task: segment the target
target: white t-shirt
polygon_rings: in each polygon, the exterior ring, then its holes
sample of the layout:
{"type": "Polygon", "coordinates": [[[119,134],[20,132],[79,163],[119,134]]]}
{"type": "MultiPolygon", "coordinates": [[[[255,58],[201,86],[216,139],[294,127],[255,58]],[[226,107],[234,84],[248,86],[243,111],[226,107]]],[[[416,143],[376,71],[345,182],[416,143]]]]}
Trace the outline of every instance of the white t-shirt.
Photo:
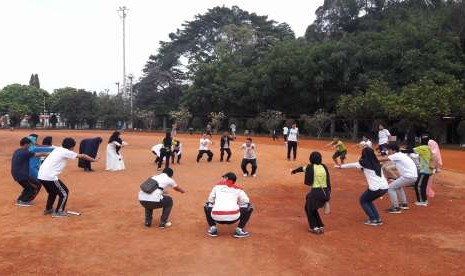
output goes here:
{"type": "Polygon", "coordinates": [[[246,143],[244,143],[243,145],[242,143],[241,149],[245,150],[244,151],[244,159],[256,159],[255,148],[255,144],[253,143],[251,143],[248,147],[246,143]]]}
{"type": "Polygon", "coordinates": [[[288,133],[288,129],[289,131],[288,127],[283,127],[283,135],[287,135],[288,133]]]}
{"type": "Polygon", "coordinates": [[[355,168],[362,169],[368,183],[368,189],[372,191],[376,191],[380,189],[387,189],[389,188],[388,183],[381,169],[381,176],[378,176],[374,170],[368,169],[362,167],[359,162],[355,162],[355,163],[342,164],[340,168],[355,168]]]}
{"type": "Polygon", "coordinates": [[[297,141],[298,133],[298,129],[297,127],[295,128],[290,128],[289,131],[288,137],[288,141],[297,141]]]}
{"type": "Polygon", "coordinates": [[[151,151],[156,152],[154,153],[158,156],[160,156],[161,152],[160,154],[161,149],[163,146],[163,144],[156,144],[158,145],[154,145],[151,150],[151,151]]]}
{"type": "Polygon", "coordinates": [[[157,189],[153,192],[150,194],[146,193],[141,190],[138,195],[139,201],[143,201],[160,202],[163,197],[163,191],[171,187],[172,188],[177,187],[177,185],[175,181],[166,174],[164,173],[151,177],[155,180],[158,182],[159,187],[164,189],[164,190],[158,189],[157,189]]]}
{"type": "Polygon", "coordinates": [[[417,178],[418,176],[417,168],[414,162],[410,157],[403,153],[399,152],[393,154],[388,156],[388,157],[395,165],[400,175],[405,177],[412,178],[417,178]]]}
{"type": "Polygon", "coordinates": [[[204,150],[208,151],[209,149],[209,145],[212,144],[211,140],[210,140],[207,138],[202,138],[201,137],[200,142],[199,150],[204,150]]]}
{"type": "Polygon", "coordinates": [[[359,143],[360,147],[365,148],[365,147],[372,148],[372,144],[371,140],[366,140],[368,141],[362,141],[359,143]]]}
{"type": "Polygon", "coordinates": [[[379,130],[378,135],[379,139],[379,143],[380,145],[385,144],[387,144],[389,139],[389,136],[391,136],[390,132],[386,129],[382,129],[384,130],[379,130]]]}
{"type": "Polygon", "coordinates": [[[208,202],[213,203],[212,218],[217,221],[232,221],[237,220],[240,216],[239,205],[245,204],[249,203],[249,199],[245,192],[241,189],[236,187],[228,187],[227,185],[223,185],[219,184],[214,187],[209,195],[208,202]]]}
{"type": "Polygon", "coordinates": [[[67,163],[67,159],[73,159],[77,158],[77,153],[74,152],[62,147],[57,147],[50,153],[44,161],[39,169],[38,175],[38,179],[48,181],[53,181],[58,180],[58,176],[64,169],[67,163]]]}

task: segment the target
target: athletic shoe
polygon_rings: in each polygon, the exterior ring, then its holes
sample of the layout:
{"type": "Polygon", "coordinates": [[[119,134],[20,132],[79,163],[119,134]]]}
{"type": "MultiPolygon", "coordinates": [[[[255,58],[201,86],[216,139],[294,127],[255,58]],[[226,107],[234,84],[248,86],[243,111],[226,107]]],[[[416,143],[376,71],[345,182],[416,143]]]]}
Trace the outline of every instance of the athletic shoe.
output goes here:
{"type": "Polygon", "coordinates": [[[401,208],[397,207],[392,207],[388,209],[386,209],[386,212],[393,214],[398,214],[402,213],[401,208]]]}
{"type": "Polygon", "coordinates": [[[236,238],[242,238],[250,236],[249,232],[247,232],[240,228],[236,228],[236,229],[233,236],[236,238]]]}
{"type": "Polygon", "coordinates": [[[43,211],[43,215],[49,215],[53,214],[53,209],[47,209],[43,211]]]}
{"type": "Polygon", "coordinates": [[[31,201],[25,202],[26,201],[17,200],[16,205],[16,206],[27,207],[33,206],[33,203],[31,201]]]}
{"type": "Polygon", "coordinates": [[[167,228],[172,226],[172,223],[170,222],[164,222],[163,224],[163,222],[159,224],[159,228],[167,228]]]}
{"type": "Polygon", "coordinates": [[[68,215],[66,211],[57,211],[59,212],[54,212],[52,213],[52,217],[56,218],[63,217],[67,217],[68,215]]]}
{"type": "Polygon", "coordinates": [[[428,202],[427,201],[423,202],[416,201],[415,204],[416,206],[420,206],[427,207],[428,206],[428,202]]]}
{"type": "Polygon", "coordinates": [[[216,237],[218,236],[218,231],[216,226],[211,226],[207,232],[209,236],[216,237]]]}
{"type": "Polygon", "coordinates": [[[408,210],[409,208],[407,203],[401,203],[400,205],[399,203],[399,208],[401,208],[403,210],[408,210]]]}

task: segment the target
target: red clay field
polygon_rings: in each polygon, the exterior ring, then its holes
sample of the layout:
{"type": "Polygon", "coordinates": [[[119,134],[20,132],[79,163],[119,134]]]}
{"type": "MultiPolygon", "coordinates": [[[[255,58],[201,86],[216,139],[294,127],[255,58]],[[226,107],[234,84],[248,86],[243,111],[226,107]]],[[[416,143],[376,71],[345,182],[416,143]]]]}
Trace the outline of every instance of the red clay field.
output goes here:
{"type": "MultiPolygon", "coordinates": [[[[399,214],[388,214],[383,211],[390,206],[388,195],[375,203],[384,221],[384,226],[372,227],[362,224],[366,217],[359,205],[359,197],[367,186],[364,176],[359,170],[335,170],[331,161],[332,149],[322,147],[327,141],[300,140],[297,161],[287,161],[284,141],[274,142],[269,137],[253,138],[257,147],[258,177],[243,178],[240,168],[242,153],[239,148],[246,138],[241,136],[232,144],[233,154],[231,163],[219,163],[219,137],[215,135],[212,149],[215,155],[211,163],[207,163],[205,157],[198,165],[195,161],[200,135],[178,135],[183,144],[184,152],[181,164],[174,166],[174,180],[188,192],[183,194],[170,190],[174,205],[170,218],[173,226],[164,230],[157,227],[160,210],[154,211],[154,227],[144,228],[144,212],[138,201],[139,186],[148,176],[156,174],[151,147],[162,140],[162,133],[122,133],[122,138],[130,144],[122,150],[127,170],[116,172],[105,171],[105,147],[111,131],[51,131],[35,130],[41,142],[45,135],[53,135],[54,145],[60,145],[63,138],[69,136],[80,142],[83,138],[102,137],[104,141],[100,147],[100,161],[92,165],[96,172],[85,172],[77,167],[77,161],[71,160],[60,177],[70,190],[67,209],[83,212],[81,216],[54,218],[41,214],[45,206],[46,193],[43,188],[32,207],[18,207],[14,204],[21,188],[12,178],[10,172],[12,152],[19,146],[19,139],[30,134],[31,130],[1,130],[0,138],[0,275],[23,275],[27,274],[56,275],[166,275],[176,274],[205,275],[309,275],[318,273],[336,275],[348,274],[421,275],[463,275],[465,268],[465,151],[442,150],[444,170],[436,176],[436,197],[430,199],[428,208],[414,206],[415,197],[413,189],[406,188],[411,209],[399,214]],[[255,209],[246,228],[252,235],[242,240],[233,238],[234,225],[219,225],[219,237],[208,237],[203,207],[211,189],[228,170],[238,174],[238,182],[248,194],[255,209]],[[290,170],[307,163],[310,152],[316,150],[322,152],[324,161],[330,169],[332,185],[331,215],[322,215],[326,232],[322,235],[309,234],[303,206],[307,188],[303,183],[304,174],[290,175],[290,170]]],[[[348,161],[358,161],[360,150],[349,146],[348,161]]]]}

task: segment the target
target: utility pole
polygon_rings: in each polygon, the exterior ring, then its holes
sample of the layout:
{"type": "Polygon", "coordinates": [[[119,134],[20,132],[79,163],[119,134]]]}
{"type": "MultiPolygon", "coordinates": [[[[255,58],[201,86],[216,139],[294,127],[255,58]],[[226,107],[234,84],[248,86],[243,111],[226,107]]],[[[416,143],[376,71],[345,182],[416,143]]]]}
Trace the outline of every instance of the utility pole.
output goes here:
{"type": "Polygon", "coordinates": [[[134,128],[133,121],[134,121],[133,118],[134,117],[133,114],[133,77],[135,77],[131,74],[129,74],[128,77],[130,84],[129,88],[130,104],[130,108],[131,124],[131,128],[134,128]]]}
{"type": "Polygon", "coordinates": [[[127,97],[126,92],[127,94],[126,87],[126,77],[125,58],[125,20],[127,13],[129,9],[127,7],[123,6],[121,7],[119,7],[117,11],[120,16],[122,20],[123,30],[123,73],[123,85],[122,89],[125,97],[126,95],[127,97]]]}

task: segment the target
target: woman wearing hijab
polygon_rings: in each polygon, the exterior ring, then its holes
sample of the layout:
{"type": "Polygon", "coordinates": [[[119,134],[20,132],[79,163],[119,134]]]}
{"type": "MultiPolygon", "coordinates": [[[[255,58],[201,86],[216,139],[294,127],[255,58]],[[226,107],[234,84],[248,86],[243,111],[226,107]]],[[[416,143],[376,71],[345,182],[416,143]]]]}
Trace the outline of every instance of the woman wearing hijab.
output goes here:
{"type": "MultiPolygon", "coordinates": [[[[85,154],[95,159],[97,155],[99,147],[102,141],[102,138],[98,137],[94,138],[83,139],[80,144],[79,151],[80,154],[85,154]]],[[[78,167],[83,168],[85,172],[86,171],[90,171],[88,172],[94,171],[91,167],[91,162],[87,160],[83,159],[79,159],[78,163],[78,167]]]]}
{"type": "Polygon", "coordinates": [[[368,183],[368,189],[361,195],[360,200],[361,207],[368,216],[368,220],[363,223],[371,226],[379,226],[383,224],[378,212],[373,202],[373,201],[382,196],[388,191],[388,184],[386,179],[383,174],[380,163],[377,158],[372,148],[364,148],[362,151],[362,156],[358,162],[335,166],[338,168],[355,168],[362,169],[368,183]]]}
{"type": "Polygon", "coordinates": [[[123,157],[120,151],[123,146],[128,144],[120,138],[120,132],[116,131],[112,133],[112,134],[108,141],[106,159],[106,170],[115,171],[122,170],[126,169],[125,168],[123,157]]]}
{"type": "Polygon", "coordinates": [[[330,199],[331,190],[330,177],[327,167],[322,162],[322,155],[318,152],[312,152],[309,158],[310,164],[302,167],[299,167],[291,171],[291,174],[302,172],[305,172],[305,179],[304,184],[311,187],[311,191],[306,194],[305,210],[310,228],[310,232],[316,234],[324,234],[324,225],[317,210],[323,207],[330,199]]]}
{"type": "Polygon", "coordinates": [[[435,192],[432,188],[434,181],[434,175],[439,171],[443,164],[442,159],[442,158],[438,143],[432,139],[429,139],[428,144],[429,147],[432,153],[434,162],[433,163],[434,166],[433,173],[430,177],[428,181],[427,188],[427,196],[429,197],[433,197],[435,196],[435,192]]]}

